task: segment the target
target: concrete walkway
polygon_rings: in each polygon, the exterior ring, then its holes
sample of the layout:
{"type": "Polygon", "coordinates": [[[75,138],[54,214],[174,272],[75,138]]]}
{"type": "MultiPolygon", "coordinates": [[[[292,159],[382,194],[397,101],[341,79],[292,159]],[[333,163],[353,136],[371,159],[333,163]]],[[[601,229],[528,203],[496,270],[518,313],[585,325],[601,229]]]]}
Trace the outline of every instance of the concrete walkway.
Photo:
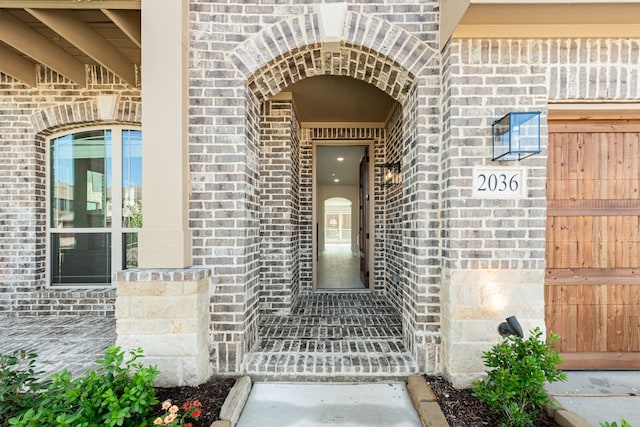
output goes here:
{"type": "Polygon", "coordinates": [[[634,427],[640,427],[640,371],[570,371],[566,374],[568,378],[567,382],[550,384],[547,388],[549,392],[558,402],[563,407],[578,414],[595,427],[599,427],[600,423],[617,421],[619,427],[621,418],[625,419],[634,427]]]}
{"type": "Polygon", "coordinates": [[[329,425],[347,427],[379,426],[383,427],[421,427],[420,419],[409,397],[404,383],[397,382],[385,383],[255,383],[236,427],[323,427],[329,425]]]}

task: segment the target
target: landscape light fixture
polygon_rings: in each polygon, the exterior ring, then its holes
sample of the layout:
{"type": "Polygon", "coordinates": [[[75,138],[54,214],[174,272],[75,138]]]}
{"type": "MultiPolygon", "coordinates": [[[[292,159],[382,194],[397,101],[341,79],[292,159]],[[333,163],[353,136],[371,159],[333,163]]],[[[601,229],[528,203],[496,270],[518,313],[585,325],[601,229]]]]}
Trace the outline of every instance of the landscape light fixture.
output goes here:
{"type": "Polygon", "coordinates": [[[498,327],[498,332],[502,337],[506,337],[512,335],[519,336],[517,337],[524,338],[523,332],[522,328],[517,319],[516,316],[511,316],[506,318],[506,322],[501,323],[498,327]]]}
{"type": "Polygon", "coordinates": [[[401,184],[402,179],[401,176],[401,168],[399,162],[395,162],[391,163],[387,163],[382,166],[383,182],[384,186],[388,186],[397,185],[401,184]]]}
{"type": "Polygon", "coordinates": [[[521,160],[540,152],[540,112],[512,112],[493,122],[492,126],[493,156],[493,161],[508,161],[521,160]]]}

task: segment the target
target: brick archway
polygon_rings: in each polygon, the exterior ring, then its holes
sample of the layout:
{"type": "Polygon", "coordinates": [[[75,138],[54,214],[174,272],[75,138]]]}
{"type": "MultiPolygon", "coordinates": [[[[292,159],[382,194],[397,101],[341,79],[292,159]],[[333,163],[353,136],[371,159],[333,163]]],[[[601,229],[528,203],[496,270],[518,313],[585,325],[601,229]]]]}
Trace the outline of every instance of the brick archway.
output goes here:
{"type": "Polygon", "coordinates": [[[418,38],[399,27],[375,17],[363,15],[348,11],[345,18],[340,42],[324,42],[321,37],[318,15],[314,14],[300,16],[277,23],[243,42],[228,57],[247,83],[249,89],[259,102],[263,102],[293,83],[308,77],[327,74],[353,77],[373,85],[402,104],[406,101],[417,76],[421,75],[426,66],[432,63],[437,52],[418,38]]]}
{"type": "MultiPolygon", "coordinates": [[[[217,276],[214,269],[214,283],[235,283],[231,286],[215,288],[212,297],[212,362],[218,371],[242,371],[242,360],[258,339],[262,266],[261,255],[261,108],[275,95],[291,84],[308,77],[323,75],[346,76],[366,82],[383,91],[399,102],[399,134],[393,154],[402,159],[404,182],[398,197],[403,207],[405,235],[398,237],[409,257],[401,263],[403,270],[401,303],[403,340],[421,370],[432,372],[440,370],[440,320],[438,315],[424,316],[425,312],[440,313],[437,283],[440,271],[428,266],[437,264],[437,244],[421,231],[432,228],[435,221],[426,206],[437,206],[438,186],[428,181],[429,171],[437,167],[439,137],[439,56],[435,50],[402,28],[377,18],[347,11],[339,40],[324,41],[317,14],[300,15],[277,23],[250,37],[225,56],[235,70],[226,70],[227,81],[218,84],[237,97],[235,127],[227,128],[238,137],[242,128],[243,140],[221,136],[214,139],[226,142],[239,161],[236,188],[242,188],[243,196],[234,209],[226,214],[241,217],[245,232],[229,250],[240,253],[233,276],[217,276]],[[227,314],[242,313],[240,324],[228,325],[221,321],[227,314]],[[224,307],[216,305],[217,296],[239,302],[224,307]]],[[[371,129],[353,129],[347,132],[336,127],[332,134],[367,134],[371,129]]],[[[312,130],[299,138],[315,138],[312,130]]],[[[229,245],[221,239],[221,247],[229,245]]],[[[293,127],[284,132],[295,132],[293,127]]]]}

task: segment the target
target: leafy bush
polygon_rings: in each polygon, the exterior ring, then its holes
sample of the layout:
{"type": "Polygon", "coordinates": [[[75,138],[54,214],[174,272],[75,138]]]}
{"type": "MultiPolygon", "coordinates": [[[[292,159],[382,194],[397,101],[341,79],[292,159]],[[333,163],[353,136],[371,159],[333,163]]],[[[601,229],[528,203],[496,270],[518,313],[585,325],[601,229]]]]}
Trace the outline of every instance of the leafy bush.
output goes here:
{"type": "Polygon", "coordinates": [[[112,346],[107,349],[104,360],[95,361],[101,367],[74,379],[67,370],[52,376],[52,380],[39,396],[38,405],[9,420],[11,426],[67,426],[82,427],[105,426],[146,426],[151,425],[147,420],[153,405],[157,403],[153,381],[158,374],[156,367],[145,367],[136,360],[142,357],[142,349],[130,350],[130,357],[125,360],[125,353],[118,347],[112,346]]]}
{"type": "Polygon", "coordinates": [[[0,353],[0,425],[6,425],[8,419],[18,415],[33,407],[37,406],[40,392],[47,386],[47,382],[38,382],[38,377],[43,373],[39,371],[35,371],[35,361],[37,356],[34,352],[30,352],[25,350],[19,350],[6,355],[0,353]]]}
{"type": "MultiPolygon", "coordinates": [[[[617,422],[613,421],[615,422],[608,422],[600,423],[600,426],[603,427],[618,427],[618,426],[617,422]]],[[[623,419],[621,421],[620,427],[632,427],[630,423],[627,420],[623,419]]]]}
{"type": "Polygon", "coordinates": [[[554,382],[566,379],[566,375],[556,368],[562,361],[558,353],[553,350],[553,344],[559,337],[551,333],[546,343],[541,339],[542,333],[540,329],[536,327],[527,340],[516,336],[509,336],[496,345],[489,351],[483,353],[483,359],[487,367],[491,368],[487,373],[487,379],[473,382],[474,389],[473,395],[487,404],[500,420],[501,426],[510,427],[533,426],[539,411],[551,402],[545,388],[545,382],[554,382]]]}

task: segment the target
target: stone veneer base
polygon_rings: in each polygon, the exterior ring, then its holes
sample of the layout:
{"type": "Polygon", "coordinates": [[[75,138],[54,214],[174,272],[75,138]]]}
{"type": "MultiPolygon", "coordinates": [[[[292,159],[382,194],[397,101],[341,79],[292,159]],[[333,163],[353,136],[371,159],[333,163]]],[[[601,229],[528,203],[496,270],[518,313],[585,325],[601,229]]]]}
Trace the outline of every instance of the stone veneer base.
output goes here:
{"type": "Polygon", "coordinates": [[[198,385],[204,382],[210,377],[208,341],[209,317],[209,270],[189,268],[188,269],[136,270],[129,270],[118,273],[116,281],[117,287],[115,308],[117,337],[116,344],[124,349],[140,348],[144,349],[144,363],[158,367],[159,375],[156,379],[156,386],[167,386],[198,385]]]}

